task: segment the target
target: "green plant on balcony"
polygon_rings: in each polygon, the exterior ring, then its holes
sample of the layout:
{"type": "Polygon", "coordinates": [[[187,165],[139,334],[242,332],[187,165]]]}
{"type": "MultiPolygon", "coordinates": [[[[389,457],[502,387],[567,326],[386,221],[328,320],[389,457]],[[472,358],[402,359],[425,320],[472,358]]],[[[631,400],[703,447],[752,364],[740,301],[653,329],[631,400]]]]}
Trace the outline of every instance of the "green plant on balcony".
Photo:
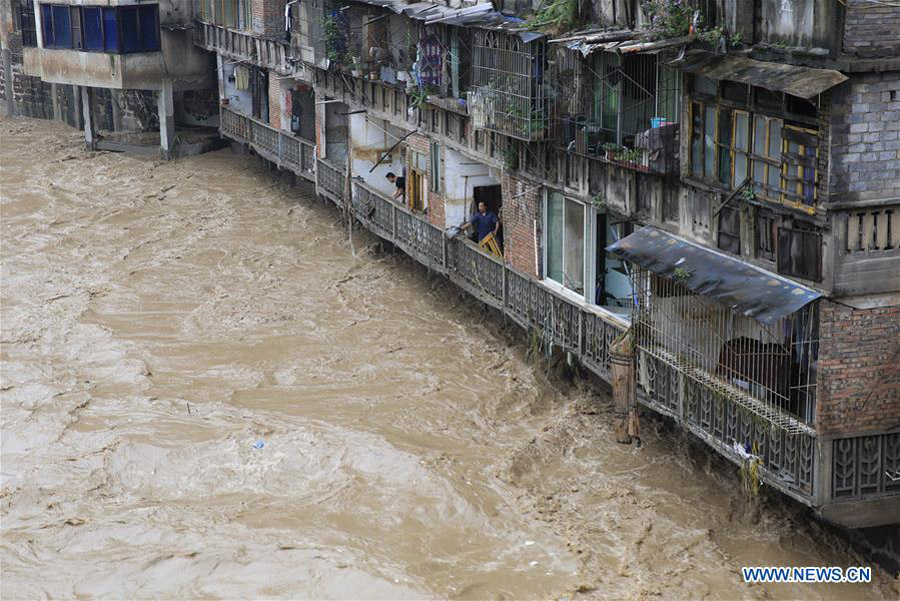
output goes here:
{"type": "Polygon", "coordinates": [[[345,33],[342,28],[340,23],[335,16],[331,15],[325,18],[323,29],[324,31],[324,40],[326,48],[326,56],[331,63],[342,65],[348,65],[352,62],[347,47],[347,42],[345,33]]]}
{"type": "Polygon", "coordinates": [[[652,0],[643,3],[643,8],[649,19],[649,24],[646,31],[647,37],[651,40],[659,40],[683,37],[689,35],[696,10],[680,0],[652,0]]]}
{"type": "Polygon", "coordinates": [[[526,25],[531,30],[554,32],[565,30],[574,24],[578,15],[578,0],[545,0],[531,19],[527,20],[526,25]]]}
{"type": "Polygon", "coordinates": [[[615,156],[616,160],[629,163],[640,163],[643,158],[643,152],[639,149],[621,148],[615,152],[615,156]]]}
{"type": "Polygon", "coordinates": [[[681,267],[676,267],[673,273],[673,279],[679,283],[683,283],[687,281],[691,276],[690,271],[681,267]]]}
{"type": "Polygon", "coordinates": [[[504,152],[504,165],[507,170],[514,171],[519,168],[519,160],[520,162],[518,147],[513,141],[509,141],[504,152]]]}
{"type": "Polygon", "coordinates": [[[422,104],[426,102],[429,96],[435,92],[430,86],[417,86],[419,87],[414,87],[410,93],[410,106],[413,108],[419,108],[422,104]]]}
{"type": "Polygon", "coordinates": [[[605,211],[607,207],[605,198],[601,195],[597,194],[591,198],[591,204],[599,211],[605,211]]]}
{"type": "Polygon", "coordinates": [[[742,199],[746,202],[751,202],[756,199],[755,192],[754,188],[752,184],[747,184],[749,185],[745,186],[741,192],[742,199]]]}

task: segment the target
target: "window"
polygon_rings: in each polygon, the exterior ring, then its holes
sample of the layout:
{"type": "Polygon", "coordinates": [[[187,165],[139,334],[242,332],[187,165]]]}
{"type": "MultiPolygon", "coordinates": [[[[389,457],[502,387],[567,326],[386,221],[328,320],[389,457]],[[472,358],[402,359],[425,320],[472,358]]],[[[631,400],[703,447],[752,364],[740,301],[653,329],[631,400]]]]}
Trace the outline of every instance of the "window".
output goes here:
{"type": "Polygon", "coordinates": [[[158,4],[122,7],[88,7],[41,4],[43,47],[108,52],[141,52],[156,51],[160,49],[158,13],[158,4]]]}
{"type": "Polygon", "coordinates": [[[441,192],[441,181],[442,177],[441,162],[441,147],[436,143],[431,141],[430,150],[430,169],[431,177],[430,188],[432,192],[439,193],[441,192]]]}
{"type": "Polygon", "coordinates": [[[545,271],[546,277],[579,294],[584,294],[585,268],[585,205],[564,197],[560,193],[553,192],[548,195],[546,205],[546,260],[545,271]]]}
{"type": "Polygon", "coordinates": [[[82,14],[84,33],[84,49],[94,51],[104,51],[103,28],[103,10],[99,7],[83,7],[82,14]]]}
{"type": "Polygon", "coordinates": [[[18,17],[17,22],[22,35],[22,43],[24,47],[37,47],[36,25],[34,5],[30,0],[19,0],[17,7],[18,13],[18,17]]]}
{"type": "Polygon", "coordinates": [[[722,207],[718,217],[719,221],[718,234],[718,247],[723,250],[733,254],[740,254],[740,209],[731,205],[727,205],[722,207]]]}
{"type": "Polygon", "coordinates": [[[775,245],[777,232],[776,227],[776,219],[775,215],[772,211],[765,209],[758,209],[756,219],[756,257],[773,261],[775,260],[775,245]]]}
{"type": "Polygon", "coordinates": [[[793,224],[778,228],[777,271],[781,274],[809,279],[815,281],[821,281],[822,236],[820,231],[813,226],[795,221],[793,224]]]}
{"type": "Polygon", "coordinates": [[[427,208],[427,196],[425,184],[429,161],[424,154],[410,150],[410,168],[407,180],[408,192],[408,205],[410,209],[424,212],[427,208]]]}
{"type": "MultiPolygon", "coordinates": [[[[721,102],[696,99],[690,104],[690,174],[696,178],[718,182],[727,189],[737,189],[749,176],[756,197],[813,212],[817,202],[817,159],[818,137],[815,129],[787,123],[783,118],[759,114],[755,109],[776,104],[776,96],[769,92],[753,94],[756,103],[747,110],[730,104],[748,104],[734,99],[752,96],[737,85],[726,86],[723,81],[721,102]]],[[[777,97],[780,106],[782,95],[777,97]]],[[[704,89],[704,95],[711,90],[704,89]]]]}

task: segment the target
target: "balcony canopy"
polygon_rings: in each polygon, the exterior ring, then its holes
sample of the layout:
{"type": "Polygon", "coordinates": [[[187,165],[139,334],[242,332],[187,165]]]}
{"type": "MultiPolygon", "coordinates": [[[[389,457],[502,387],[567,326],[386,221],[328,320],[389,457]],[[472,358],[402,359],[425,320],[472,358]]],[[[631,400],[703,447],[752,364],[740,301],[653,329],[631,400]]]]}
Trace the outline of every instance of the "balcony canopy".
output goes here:
{"type": "Polygon", "coordinates": [[[849,79],[836,70],[805,67],[787,64],[755,60],[740,56],[728,55],[720,56],[704,51],[690,52],[682,59],[669,63],[685,72],[704,76],[712,79],[738,82],[782,92],[805,99],[809,99],[849,79]]]}
{"type": "Polygon", "coordinates": [[[612,244],[605,249],[650,271],[677,282],[697,294],[713,298],[739,313],[765,324],[771,324],[795,312],[823,295],[819,292],[776,274],[648,225],[612,244]]]}

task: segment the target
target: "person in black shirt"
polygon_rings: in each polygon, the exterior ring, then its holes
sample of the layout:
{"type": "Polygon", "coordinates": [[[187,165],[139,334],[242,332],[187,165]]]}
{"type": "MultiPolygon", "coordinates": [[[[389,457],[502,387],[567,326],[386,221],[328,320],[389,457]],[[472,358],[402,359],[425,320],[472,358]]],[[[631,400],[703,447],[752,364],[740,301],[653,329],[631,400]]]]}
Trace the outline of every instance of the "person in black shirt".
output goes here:
{"type": "Polygon", "coordinates": [[[401,177],[396,176],[393,172],[388,172],[385,177],[392,183],[396,185],[396,189],[393,195],[394,200],[405,196],[405,177],[399,176],[401,177]]]}

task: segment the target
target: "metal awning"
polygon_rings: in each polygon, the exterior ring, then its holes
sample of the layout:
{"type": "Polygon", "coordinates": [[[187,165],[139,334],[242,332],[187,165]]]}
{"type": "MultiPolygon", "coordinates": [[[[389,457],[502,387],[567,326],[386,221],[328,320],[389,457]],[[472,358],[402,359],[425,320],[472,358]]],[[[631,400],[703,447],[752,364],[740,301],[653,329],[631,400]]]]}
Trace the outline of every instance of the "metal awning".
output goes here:
{"type": "Polygon", "coordinates": [[[522,40],[527,43],[546,36],[545,34],[527,30],[526,23],[523,19],[506,15],[495,11],[492,2],[484,2],[464,8],[452,8],[428,2],[416,2],[411,4],[403,0],[356,0],[361,3],[382,7],[416,20],[421,20],[427,24],[442,24],[490,29],[507,33],[519,35],[522,40]]]}
{"type": "Polygon", "coordinates": [[[781,276],[719,252],[699,245],[651,226],[646,226],[608,246],[606,250],[662,276],[676,281],[697,294],[714,298],[739,313],[753,318],[763,323],[770,324],[793,313],[809,303],[821,297],[821,293],[781,276]]]}
{"type": "Polygon", "coordinates": [[[814,68],[756,60],[740,56],[728,55],[720,56],[704,51],[688,52],[684,58],[668,63],[683,71],[701,75],[714,79],[739,82],[783,92],[802,98],[809,99],[849,79],[837,70],[814,68]]]}

